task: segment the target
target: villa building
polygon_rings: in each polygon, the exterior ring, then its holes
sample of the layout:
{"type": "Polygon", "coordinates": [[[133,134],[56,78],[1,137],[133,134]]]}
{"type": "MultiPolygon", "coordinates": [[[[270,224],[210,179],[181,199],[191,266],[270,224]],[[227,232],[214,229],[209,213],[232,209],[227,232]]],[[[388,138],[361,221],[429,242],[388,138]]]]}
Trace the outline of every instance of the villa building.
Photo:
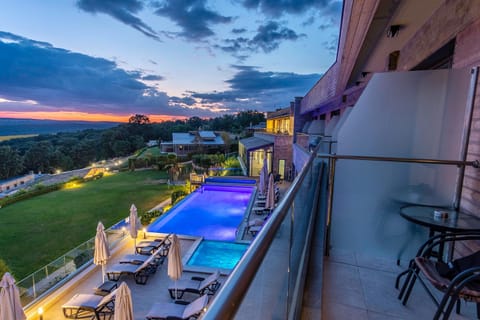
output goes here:
{"type": "Polygon", "coordinates": [[[277,173],[281,179],[291,180],[292,174],[292,154],[293,132],[293,113],[294,103],[289,107],[280,109],[273,112],[268,112],[266,118],[266,129],[255,131],[253,137],[246,138],[239,141],[239,154],[240,158],[247,170],[247,175],[252,176],[258,176],[263,165],[264,158],[267,158],[267,162],[269,167],[269,171],[277,173]]]}
{"type": "Polygon", "coordinates": [[[35,175],[32,173],[19,177],[12,178],[7,180],[0,181],[0,193],[15,190],[20,187],[32,183],[35,179],[35,175]]]}
{"type": "Polygon", "coordinates": [[[180,157],[195,153],[224,152],[226,145],[220,133],[209,131],[193,131],[186,133],[172,133],[172,141],[165,142],[161,142],[160,147],[162,152],[174,152],[180,157]]]}

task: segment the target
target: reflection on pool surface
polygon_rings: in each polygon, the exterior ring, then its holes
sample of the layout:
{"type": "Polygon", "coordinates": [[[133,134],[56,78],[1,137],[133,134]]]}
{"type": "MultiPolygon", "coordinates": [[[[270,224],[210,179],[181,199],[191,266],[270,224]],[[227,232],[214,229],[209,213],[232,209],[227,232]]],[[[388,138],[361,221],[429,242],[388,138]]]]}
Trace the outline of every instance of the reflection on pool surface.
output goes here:
{"type": "Polygon", "coordinates": [[[235,241],[236,237],[236,231],[243,218],[253,193],[255,187],[251,186],[242,186],[204,185],[192,193],[167,213],[148,227],[147,232],[172,233],[194,236],[202,236],[206,239],[211,240],[235,241]]]}
{"type": "Polygon", "coordinates": [[[228,242],[214,241],[209,241],[203,240],[196,249],[186,264],[189,266],[196,266],[213,268],[224,269],[233,269],[245,252],[249,245],[245,244],[228,242]]]}

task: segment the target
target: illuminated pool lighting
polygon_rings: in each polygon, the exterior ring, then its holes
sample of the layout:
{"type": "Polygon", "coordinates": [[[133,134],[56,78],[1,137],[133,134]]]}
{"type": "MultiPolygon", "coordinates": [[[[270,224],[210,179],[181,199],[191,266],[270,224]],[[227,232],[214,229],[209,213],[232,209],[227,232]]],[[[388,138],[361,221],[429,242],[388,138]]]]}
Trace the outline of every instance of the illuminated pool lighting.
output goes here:
{"type": "Polygon", "coordinates": [[[228,242],[202,240],[190,258],[187,263],[188,266],[205,267],[216,269],[225,269],[230,270],[234,268],[245,252],[249,248],[247,244],[228,242]]]}
{"type": "Polygon", "coordinates": [[[204,185],[188,196],[151,225],[147,229],[148,232],[168,233],[174,233],[182,235],[197,236],[201,236],[208,240],[236,241],[236,231],[242,221],[253,193],[255,187],[249,186],[204,185]]]}

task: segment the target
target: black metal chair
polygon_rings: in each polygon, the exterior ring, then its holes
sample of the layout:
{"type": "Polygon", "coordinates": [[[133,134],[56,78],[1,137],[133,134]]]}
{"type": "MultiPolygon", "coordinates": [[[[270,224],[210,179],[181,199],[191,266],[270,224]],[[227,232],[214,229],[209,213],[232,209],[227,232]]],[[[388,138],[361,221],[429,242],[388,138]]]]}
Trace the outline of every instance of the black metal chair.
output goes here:
{"type": "Polygon", "coordinates": [[[460,272],[451,279],[441,275],[437,269],[437,263],[442,263],[442,254],[438,255],[439,251],[438,248],[444,248],[448,245],[453,246],[455,242],[480,240],[480,232],[470,231],[441,234],[431,237],[420,247],[415,258],[411,260],[408,269],[397,277],[395,285],[398,289],[401,277],[406,276],[398,297],[404,305],[406,304],[417,278],[438,307],[434,319],[440,319],[443,314],[443,319],[448,319],[455,303],[457,305],[456,312],[460,314],[460,299],[477,303],[477,316],[480,320],[480,282],[476,281],[480,279],[480,265],[473,265],[469,268],[460,272]],[[432,286],[440,291],[444,292],[443,298],[439,302],[431,290],[432,286]]]}

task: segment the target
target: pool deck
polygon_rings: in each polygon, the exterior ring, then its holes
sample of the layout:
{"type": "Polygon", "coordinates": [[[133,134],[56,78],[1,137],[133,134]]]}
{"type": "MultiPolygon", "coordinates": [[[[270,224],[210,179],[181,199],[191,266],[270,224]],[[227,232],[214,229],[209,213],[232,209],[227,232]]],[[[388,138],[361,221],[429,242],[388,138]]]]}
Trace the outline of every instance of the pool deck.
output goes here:
{"type": "MultiPolygon", "coordinates": [[[[97,286],[101,284],[101,267],[92,265],[75,277],[70,280],[52,293],[43,300],[26,310],[28,320],[39,319],[37,311],[40,306],[44,309],[43,319],[48,320],[61,320],[66,319],[63,314],[62,306],[76,294],[81,293],[93,294],[97,286]]],[[[131,290],[134,314],[134,319],[144,319],[153,304],[157,302],[166,303],[172,303],[167,287],[172,283],[167,274],[167,259],[164,264],[159,266],[156,273],[150,276],[145,285],[136,284],[132,276],[123,276],[118,282],[118,286],[123,280],[131,290]]],[[[126,254],[132,254],[134,251],[134,241],[130,238],[122,241],[115,249],[108,263],[107,267],[116,263],[126,254]]],[[[250,220],[266,218],[266,214],[258,215],[252,212],[247,213],[240,230],[243,230],[242,240],[249,243],[254,237],[244,228],[250,220]]],[[[192,237],[181,238],[181,250],[184,263],[186,259],[191,254],[197,240],[192,237]]],[[[184,277],[189,278],[193,276],[205,276],[213,270],[185,267],[184,273],[184,277]]],[[[279,185],[280,199],[291,184],[288,182],[284,182],[279,185]]],[[[186,293],[184,299],[190,301],[195,299],[195,295],[186,293]]],[[[227,277],[224,273],[222,275],[219,282],[224,283],[227,277]]],[[[144,239],[137,239],[137,243],[143,240],[153,240],[155,236],[144,239]]]]}
{"type": "MultiPolygon", "coordinates": [[[[28,319],[39,319],[37,311],[41,306],[44,310],[43,320],[65,320],[62,310],[62,306],[77,293],[84,293],[93,294],[95,289],[101,282],[101,267],[93,265],[90,269],[82,273],[51,294],[45,304],[37,305],[31,310],[27,310],[28,319]]],[[[125,282],[131,290],[134,314],[134,319],[144,319],[153,304],[157,302],[166,303],[172,303],[167,287],[172,283],[167,274],[167,259],[164,264],[159,266],[156,273],[150,276],[145,285],[136,284],[132,276],[126,276],[121,278],[118,283],[125,282]]],[[[134,243],[132,239],[128,239],[123,241],[118,247],[113,255],[109,260],[108,265],[113,265],[123,256],[134,252],[134,243]]],[[[181,253],[186,254],[194,241],[189,239],[181,239],[181,253]]],[[[185,271],[183,277],[189,278],[192,276],[205,276],[205,273],[185,271]]],[[[186,293],[183,298],[186,300],[191,301],[195,299],[195,295],[186,293]]],[[[227,277],[223,276],[219,279],[222,284],[227,277]]]]}

